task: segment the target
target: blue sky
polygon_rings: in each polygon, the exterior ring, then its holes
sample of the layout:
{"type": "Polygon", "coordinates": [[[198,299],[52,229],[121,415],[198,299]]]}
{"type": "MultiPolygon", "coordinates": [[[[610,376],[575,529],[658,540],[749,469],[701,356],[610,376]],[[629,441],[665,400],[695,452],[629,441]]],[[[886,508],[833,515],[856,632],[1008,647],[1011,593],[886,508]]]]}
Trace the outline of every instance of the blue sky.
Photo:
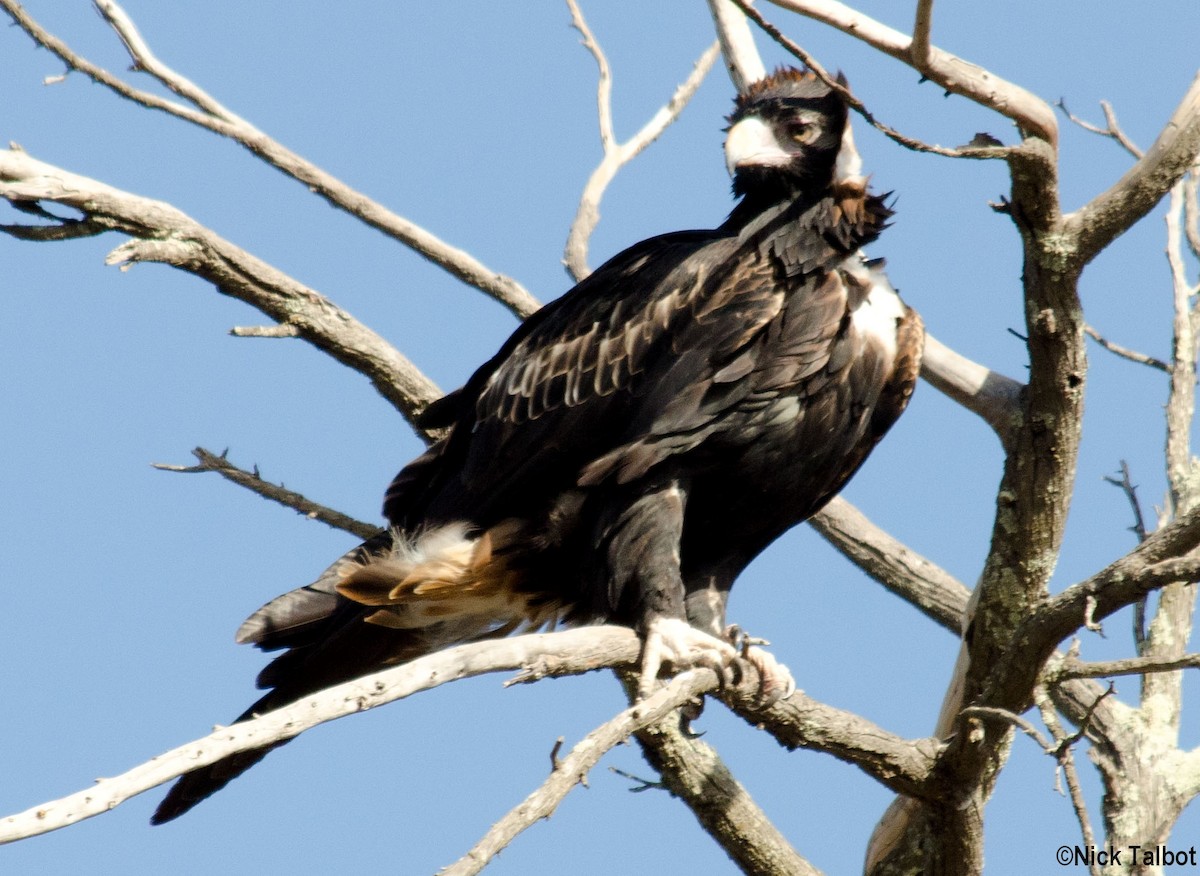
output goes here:
{"type": "MultiPolygon", "coordinates": [[[[229,720],[250,702],[262,655],[231,640],[240,620],[271,596],[308,581],[352,540],[209,476],[160,473],[151,462],[187,463],[198,444],[362,519],[375,520],[385,483],[421,445],[365,381],[298,340],[232,339],[229,326],[262,324],[263,317],[182,272],[148,264],[123,273],[102,263],[118,235],[61,244],[0,241],[5,319],[0,320],[0,498],[1,676],[0,809],[10,814],[120,772],[229,720]]],[[[569,287],[560,253],[579,192],[600,155],[595,116],[595,70],[560,3],[323,4],[128,0],[125,6],[161,58],[287,146],[549,300],[569,287]]],[[[555,737],[576,741],[622,705],[615,679],[594,676],[502,690],[499,676],[458,684],[308,733],[176,824],[150,829],[156,791],[88,823],[0,850],[5,872],[38,874],[386,871],[427,874],[453,861],[542,779],[555,737]]],[[[401,348],[444,389],[454,388],[516,325],[501,308],[214,135],[124,102],[78,75],[45,87],[63,66],[11,26],[0,30],[0,134],[40,159],[174,205],[340,304],[401,348]]],[[[737,584],[730,617],[768,639],[806,692],[911,737],[930,732],[958,643],[862,576],[804,526],[781,539],[737,584]]],[[[896,191],[897,219],[872,250],[942,342],[1019,380],[1024,374],[1019,242],[1011,223],[987,207],[1008,189],[1004,166],[914,155],[861,128],[858,142],[877,189],[896,191]]],[[[1132,139],[1147,147],[1196,73],[1200,4],[1177,0],[1142,5],[1136,17],[1112,3],[943,4],[935,9],[934,43],[1095,120],[1108,98],[1132,139]]],[[[970,584],[985,556],[1002,453],[985,425],[923,385],[906,416],[845,493],[877,523],[970,584]]],[[[648,775],[634,748],[616,750],[551,819],[515,841],[489,873],[735,872],[682,806],[660,793],[633,794],[605,765],[648,775]]],[[[1057,588],[1088,575],[1132,546],[1125,498],[1101,480],[1127,458],[1147,506],[1161,500],[1163,376],[1092,348],[1084,449],[1057,588]]],[[[821,754],[789,753],[711,705],[701,727],[796,847],[829,874],[856,872],[870,831],[890,796],[867,778],[821,754]]],[[[592,264],[653,233],[718,224],[732,205],[719,147],[733,87],[718,68],[676,125],[612,185],[592,245],[592,264]]],[[[613,66],[617,135],[627,138],[663,103],[713,36],[704,3],[583,4],[613,66]]],[[[763,10],[831,68],[841,68],[878,117],[925,140],[955,145],[984,130],[1010,143],[1016,135],[1003,119],[924,83],[909,69],[827,29],[766,6],[763,10]]],[[[1088,268],[1081,287],[1089,320],[1115,341],[1164,358],[1168,353],[1170,296],[1160,208],[1088,268]]],[[[1056,846],[1080,841],[1068,803],[1055,792],[1052,763],[1021,738],[990,809],[988,861],[993,872],[1048,871],[1056,846]]],[[[1073,210],[1117,179],[1130,161],[1115,145],[1063,124],[1063,206],[1073,210]]],[[[129,67],[118,41],[84,0],[29,0],[28,10],[78,51],[115,72],[129,67]]],[[[1124,615],[1084,642],[1085,657],[1130,654],[1124,615]]],[[[871,0],[863,10],[908,30],[912,5],[871,0]]],[[[1198,743],[1194,698],[1184,721],[1185,744],[1198,743]]],[[[1187,813],[1176,836],[1200,835],[1200,818],[1187,813]]],[[[768,66],[787,60],[760,38],[768,66]]]]}

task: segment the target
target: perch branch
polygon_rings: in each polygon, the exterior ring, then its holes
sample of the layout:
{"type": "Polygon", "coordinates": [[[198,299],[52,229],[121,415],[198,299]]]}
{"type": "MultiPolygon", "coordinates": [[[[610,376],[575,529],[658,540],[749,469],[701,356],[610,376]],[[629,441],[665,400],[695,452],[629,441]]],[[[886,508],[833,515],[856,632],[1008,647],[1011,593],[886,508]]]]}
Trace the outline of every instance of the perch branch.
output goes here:
{"type": "MultiPolygon", "coordinates": [[[[202,766],[206,766],[233,754],[291,739],[313,726],[390,702],[459,679],[497,671],[521,670],[523,681],[553,675],[577,674],[603,668],[634,668],[640,656],[640,640],[630,628],[599,625],[560,632],[525,635],[458,646],[324,690],[284,708],[217,730],[208,736],[179,747],[114,778],[99,780],[94,787],[0,820],[0,845],[55,830],[113,809],[127,799],[202,766]]],[[[811,700],[799,692],[765,710],[758,705],[758,680],[752,670],[738,687],[727,686],[720,697],[744,719],[763,728],[789,747],[806,746],[855,764],[893,789],[916,796],[937,793],[929,784],[937,743],[933,740],[905,741],[857,716],[811,700]]]]}
{"type": "Polygon", "coordinates": [[[540,659],[554,659],[561,671],[585,672],[615,663],[629,665],[638,659],[638,640],[631,630],[615,627],[592,627],[564,632],[523,636],[458,646],[326,690],[263,716],[216,730],[205,737],[172,750],[118,776],[97,781],[93,787],[0,820],[0,845],[55,830],[113,809],[125,800],[202,766],[206,766],[232,754],[287,740],[318,724],[375,707],[451,681],[492,672],[518,669],[540,659]]]}

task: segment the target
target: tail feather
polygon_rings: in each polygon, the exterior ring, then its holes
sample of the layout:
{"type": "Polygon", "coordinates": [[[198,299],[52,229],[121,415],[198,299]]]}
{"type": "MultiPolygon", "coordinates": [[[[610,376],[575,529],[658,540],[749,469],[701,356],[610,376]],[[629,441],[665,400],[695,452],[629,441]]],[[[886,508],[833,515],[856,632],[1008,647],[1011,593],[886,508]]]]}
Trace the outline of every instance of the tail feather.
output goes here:
{"type": "MultiPolygon", "coordinates": [[[[239,722],[287,705],[333,685],[456,644],[558,624],[567,609],[556,595],[531,592],[526,587],[529,538],[521,521],[508,520],[479,533],[464,523],[450,523],[413,534],[387,530],[340,558],[313,583],[276,598],[253,614],[238,631],[238,642],[252,642],[264,650],[287,649],[262,670],[257,684],[273,689],[238,718],[239,722]]],[[[252,767],[283,741],[237,754],[183,775],[170,790],[152,817],[152,824],[162,824],[178,817],[252,767]]]]}
{"type": "MultiPolygon", "coordinates": [[[[231,781],[258,763],[271,751],[291,740],[285,740],[265,747],[235,754],[184,775],[172,786],[151,817],[151,824],[160,825],[173,820],[186,813],[203,800],[220,790],[231,781]]],[[[236,719],[242,722],[274,707],[267,702],[269,694],[236,719]]]]}

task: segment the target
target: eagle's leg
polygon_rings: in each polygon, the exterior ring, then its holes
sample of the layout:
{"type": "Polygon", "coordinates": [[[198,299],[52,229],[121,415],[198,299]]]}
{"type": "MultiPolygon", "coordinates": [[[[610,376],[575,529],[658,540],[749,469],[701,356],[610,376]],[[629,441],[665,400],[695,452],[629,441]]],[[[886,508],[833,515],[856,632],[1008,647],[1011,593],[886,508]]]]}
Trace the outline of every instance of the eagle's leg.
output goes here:
{"type": "Polygon", "coordinates": [[[630,606],[636,627],[643,640],[638,696],[643,698],[651,692],[664,664],[677,672],[693,666],[709,666],[721,674],[732,665],[738,655],[732,644],[719,636],[688,624],[685,606],[685,590],[680,569],[680,556],[685,492],[677,482],[671,481],[643,492],[619,514],[608,534],[607,555],[609,569],[610,597],[614,603],[630,606]]]}

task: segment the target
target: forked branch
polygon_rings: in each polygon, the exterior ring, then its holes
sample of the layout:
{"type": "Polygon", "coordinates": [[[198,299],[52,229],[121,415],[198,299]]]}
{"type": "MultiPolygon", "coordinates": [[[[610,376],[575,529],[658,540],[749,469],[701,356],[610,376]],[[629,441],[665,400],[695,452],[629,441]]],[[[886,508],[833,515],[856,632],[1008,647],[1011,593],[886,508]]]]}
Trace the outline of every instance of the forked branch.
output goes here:
{"type": "Polygon", "coordinates": [[[612,119],[612,74],[608,60],[586,21],[576,0],[567,0],[572,17],[572,24],[581,34],[583,44],[596,61],[598,68],[597,100],[599,128],[603,157],[586,184],[569,231],[564,253],[564,264],[576,283],[591,273],[587,261],[589,240],[600,218],[599,205],[608,186],[619,171],[655,141],[679,116],[694,95],[720,53],[719,43],[715,42],[702,53],[686,80],[678,87],[668,102],[636,133],[623,143],[617,140],[612,119]]]}

